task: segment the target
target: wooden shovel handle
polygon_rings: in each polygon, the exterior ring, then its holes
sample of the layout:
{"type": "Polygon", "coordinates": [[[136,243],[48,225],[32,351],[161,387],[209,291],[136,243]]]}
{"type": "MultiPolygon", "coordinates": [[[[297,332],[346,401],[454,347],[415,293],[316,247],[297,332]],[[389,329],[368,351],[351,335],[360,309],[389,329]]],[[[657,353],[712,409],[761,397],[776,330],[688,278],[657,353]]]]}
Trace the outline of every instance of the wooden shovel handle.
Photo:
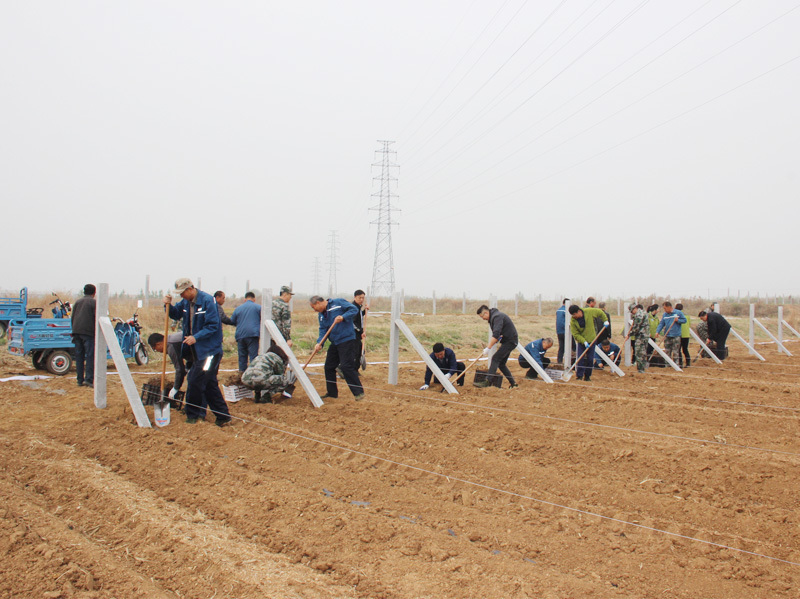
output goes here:
{"type": "Polygon", "coordinates": [[[161,391],[161,399],[163,402],[164,395],[166,375],[167,348],[168,344],[169,322],[169,306],[165,304],[165,319],[164,334],[162,356],[162,362],[161,385],[160,383],[161,391]]]}
{"type": "MultiPolygon", "coordinates": [[[[335,321],[330,327],[318,345],[322,346],[327,339],[333,329],[337,324],[335,321]]],[[[305,370],[308,365],[317,353],[317,349],[315,348],[311,355],[301,369],[305,370]]]]}
{"type": "Polygon", "coordinates": [[[483,356],[483,352],[480,355],[455,378],[451,380],[451,383],[455,384],[458,380],[462,378],[472,367],[478,363],[483,356]]]}

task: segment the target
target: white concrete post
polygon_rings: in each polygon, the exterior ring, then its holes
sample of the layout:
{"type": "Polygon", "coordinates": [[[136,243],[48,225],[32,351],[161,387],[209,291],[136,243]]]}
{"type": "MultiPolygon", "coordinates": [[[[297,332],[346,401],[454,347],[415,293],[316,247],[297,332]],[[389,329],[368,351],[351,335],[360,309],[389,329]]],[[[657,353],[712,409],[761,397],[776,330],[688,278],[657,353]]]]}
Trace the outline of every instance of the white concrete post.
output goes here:
{"type": "Polygon", "coordinates": [[[552,378],[547,373],[535,360],[531,354],[527,352],[524,346],[518,342],[517,349],[523,357],[536,371],[542,378],[546,383],[552,384],[553,382],[552,378]]]}
{"type": "Polygon", "coordinates": [[[662,348],[657,345],[651,338],[648,338],[648,342],[650,346],[652,346],[655,351],[658,352],[668,365],[669,365],[675,370],[682,373],[682,369],[664,352],[662,348]]]}
{"type": "Polygon", "coordinates": [[[571,320],[571,316],[569,313],[569,308],[572,303],[568,300],[564,303],[565,313],[565,324],[564,343],[563,366],[565,370],[569,369],[572,363],[572,338],[570,324],[571,320]]]}
{"type": "Polygon", "coordinates": [[[108,307],[108,301],[109,285],[106,283],[100,283],[97,287],[95,327],[94,382],[94,399],[95,407],[103,409],[107,407],[107,344],[100,325],[100,317],[108,317],[109,312],[108,307]]]}
{"type": "MultiPolygon", "coordinates": [[[[627,367],[632,365],[632,346],[631,341],[629,338],[625,341],[623,350],[624,352],[624,365],[627,367]]],[[[630,302],[624,302],[624,309],[625,313],[624,320],[624,327],[623,331],[624,337],[627,337],[630,331],[631,324],[629,319],[630,309],[630,302]]]]}
{"type": "Polygon", "coordinates": [[[432,293],[432,314],[435,315],[437,314],[436,295],[435,289],[432,293]]]}
{"type": "Polygon", "coordinates": [[[781,346],[783,343],[783,307],[782,305],[778,307],[777,338],[779,343],[781,346]]]}
{"type": "Polygon", "coordinates": [[[391,309],[390,339],[389,344],[389,357],[388,384],[398,385],[399,363],[399,329],[395,322],[400,319],[401,309],[401,293],[397,292],[392,294],[391,309]]]}
{"type": "Polygon", "coordinates": [[[755,326],[754,322],[755,318],[755,304],[750,304],[749,321],[749,333],[748,340],[749,338],[750,354],[754,353],[754,335],[755,326]]]}
{"type": "Polygon", "coordinates": [[[538,296],[538,316],[542,316],[542,297],[541,292],[538,296]]]}
{"type": "Polygon", "coordinates": [[[286,353],[289,363],[287,366],[293,371],[298,381],[315,407],[322,407],[323,403],[317,391],[286,341],[282,336],[275,323],[270,319],[262,323],[262,337],[269,336],[274,339],[276,344],[286,353]]]}
{"type": "Polygon", "coordinates": [[[788,356],[792,356],[791,352],[767,329],[758,319],[754,319],[754,323],[758,325],[767,335],[771,340],[777,344],[778,350],[779,353],[783,352],[788,356]]]}
{"type": "Polygon", "coordinates": [[[400,313],[405,312],[405,308],[404,301],[405,298],[404,289],[401,289],[400,304],[400,313]]]}
{"type": "Polygon", "coordinates": [[[397,319],[392,322],[407,338],[415,350],[442,385],[447,392],[451,394],[458,394],[458,392],[450,381],[432,359],[413,334],[413,333],[402,319],[397,319]]]}
{"type": "Polygon", "coordinates": [[[754,346],[750,345],[732,326],[730,332],[737,340],[747,347],[751,354],[755,355],[758,359],[762,361],[767,361],[755,350],[754,346]]]}
{"type": "Polygon", "coordinates": [[[271,339],[271,335],[269,329],[265,328],[265,322],[268,320],[272,320],[272,306],[273,302],[271,289],[263,288],[262,287],[260,332],[259,349],[259,354],[265,354],[270,345],[271,339]]]}
{"type": "Polygon", "coordinates": [[[714,305],[714,311],[719,314],[721,314],[720,309],[720,304],[717,302],[715,302],[714,305]]]}

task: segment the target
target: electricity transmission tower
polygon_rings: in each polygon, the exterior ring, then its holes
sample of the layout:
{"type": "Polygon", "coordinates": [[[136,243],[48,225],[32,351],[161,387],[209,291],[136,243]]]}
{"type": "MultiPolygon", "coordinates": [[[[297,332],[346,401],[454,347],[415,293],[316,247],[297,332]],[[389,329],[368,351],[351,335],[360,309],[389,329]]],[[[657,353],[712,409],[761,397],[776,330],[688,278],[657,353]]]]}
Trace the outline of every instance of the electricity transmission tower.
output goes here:
{"type": "Polygon", "coordinates": [[[320,293],[321,289],[321,271],[320,258],[315,256],[312,272],[313,283],[312,288],[312,294],[316,295],[320,293]]]}
{"type": "Polygon", "coordinates": [[[392,199],[397,199],[397,195],[391,192],[392,185],[397,183],[398,178],[391,173],[400,166],[392,162],[392,157],[396,157],[396,151],[390,149],[390,145],[396,142],[391,141],[377,140],[383,147],[375,152],[382,155],[380,162],[373,163],[372,167],[380,167],[380,175],[373,177],[373,181],[380,181],[380,190],[372,195],[379,203],[369,209],[378,211],[377,219],[370,222],[378,226],[372,279],[370,293],[371,297],[391,296],[395,288],[395,278],[391,234],[391,226],[398,224],[392,220],[392,212],[399,210],[392,207],[392,199]]]}
{"type": "Polygon", "coordinates": [[[328,297],[333,297],[338,288],[337,278],[338,264],[338,255],[339,243],[337,239],[337,231],[334,230],[330,232],[328,243],[328,271],[329,275],[328,286],[328,297]]]}

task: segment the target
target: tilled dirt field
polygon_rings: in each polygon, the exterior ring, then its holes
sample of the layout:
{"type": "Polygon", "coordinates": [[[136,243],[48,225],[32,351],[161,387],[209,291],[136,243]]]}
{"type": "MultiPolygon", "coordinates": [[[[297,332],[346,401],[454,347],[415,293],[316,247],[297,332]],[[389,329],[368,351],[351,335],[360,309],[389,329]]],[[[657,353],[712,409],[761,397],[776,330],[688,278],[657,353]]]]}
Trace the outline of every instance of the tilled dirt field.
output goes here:
{"type": "MultiPolygon", "coordinates": [[[[658,369],[620,379],[598,371],[590,382],[545,383],[525,381],[516,390],[466,387],[458,397],[419,389],[422,365],[401,366],[400,386],[386,385],[387,367],[372,364],[362,375],[368,397],[357,403],[340,382],[340,397],[315,410],[301,390],[280,405],[230,404],[236,425],[220,430],[209,421],[191,426],[173,411],[173,424],[163,429],[137,429],[120,384],[110,376],[108,409],[95,410],[90,389],[76,387],[74,377],[0,383],[2,466],[0,472],[0,597],[178,597],[182,598],[341,597],[535,597],[539,598],[628,597],[790,598],[800,596],[800,511],[797,483],[800,472],[800,359],[780,356],[767,346],[765,365],[734,347],[723,368],[704,360],[681,374],[658,369]]],[[[37,373],[6,356],[0,366],[3,376],[37,373]]],[[[139,388],[151,368],[139,367],[139,388]]]]}

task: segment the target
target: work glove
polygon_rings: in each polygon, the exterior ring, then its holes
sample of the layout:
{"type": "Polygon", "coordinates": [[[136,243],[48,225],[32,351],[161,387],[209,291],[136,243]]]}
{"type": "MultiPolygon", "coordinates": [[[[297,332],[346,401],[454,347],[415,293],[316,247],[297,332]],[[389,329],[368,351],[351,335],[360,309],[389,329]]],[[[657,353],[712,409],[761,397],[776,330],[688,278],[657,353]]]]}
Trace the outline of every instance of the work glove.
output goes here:
{"type": "Polygon", "coordinates": [[[585,343],[584,341],[585,348],[589,348],[590,344],[587,340],[585,343]]]}
{"type": "Polygon", "coordinates": [[[483,354],[484,356],[488,356],[490,349],[487,347],[483,349],[483,354]]]}
{"type": "Polygon", "coordinates": [[[174,399],[178,392],[178,389],[177,389],[173,387],[169,392],[168,394],[168,398],[170,399],[174,399]]]}
{"type": "Polygon", "coordinates": [[[445,378],[450,379],[450,378],[452,375],[452,373],[449,373],[445,375],[445,378]]]}
{"type": "Polygon", "coordinates": [[[604,321],[603,325],[604,327],[608,327],[610,326],[610,322],[606,320],[607,321],[604,321]]]}
{"type": "Polygon", "coordinates": [[[428,384],[425,384],[420,387],[421,392],[422,391],[426,390],[430,387],[429,386],[428,384]]]}

